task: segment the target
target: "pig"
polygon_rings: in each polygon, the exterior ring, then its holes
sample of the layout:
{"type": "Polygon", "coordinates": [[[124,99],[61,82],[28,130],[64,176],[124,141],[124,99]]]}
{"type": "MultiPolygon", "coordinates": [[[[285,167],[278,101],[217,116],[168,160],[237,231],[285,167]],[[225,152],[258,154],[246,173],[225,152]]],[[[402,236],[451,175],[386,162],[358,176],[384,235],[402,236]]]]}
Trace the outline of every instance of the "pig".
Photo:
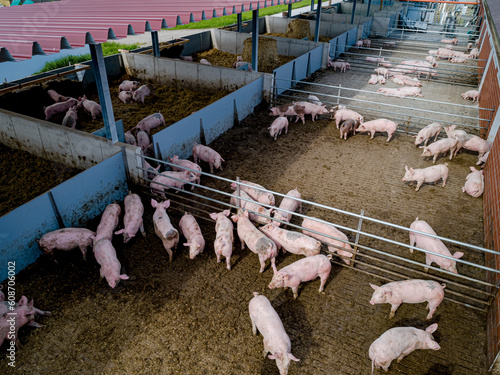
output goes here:
{"type": "Polygon", "coordinates": [[[489,142],[477,136],[473,135],[463,144],[463,148],[464,148],[470,151],[475,151],[479,153],[479,157],[483,156],[485,153],[490,151],[492,144],[489,142]]]}
{"type": "Polygon", "coordinates": [[[392,78],[397,78],[401,80],[405,85],[413,87],[421,87],[422,85],[422,83],[416,78],[411,78],[407,76],[403,75],[399,75],[397,74],[392,76],[394,77],[392,78]]]}
{"type": "Polygon", "coordinates": [[[431,64],[433,65],[431,66],[437,68],[438,66],[438,65],[434,56],[427,56],[426,59],[426,61],[430,63],[431,64]]]}
{"type": "Polygon", "coordinates": [[[361,124],[364,120],[363,116],[356,112],[351,110],[345,109],[338,109],[335,113],[334,117],[335,119],[337,129],[339,129],[341,123],[345,120],[351,119],[357,121],[361,124]]]}
{"type": "Polygon", "coordinates": [[[165,126],[165,121],[163,115],[160,113],[155,113],[151,115],[150,115],[138,122],[138,123],[135,128],[144,131],[148,134],[150,134],[150,131],[155,128],[161,125],[165,126]]]}
{"type": "Polygon", "coordinates": [[[319,106],[323,106],[323,104],[319,99],[317,96],[313,95],[308,95],[308,101],[314,104],[321,105],[319,106]]]}
{"type": "Polygon", "coordinates": [[[124,229],[119,230],[114,233],[116,235],[123,234],[123,243],[128,243],[131,238],[135,237],[136,233],[140,230],[143,237],[147,237],[144,228],[143,219],[144,207],[142,203],[141,198],[136,194],[132,194],[129,190],[129,194],[125,197],[124,202],[125,213],[124,218],[124,229]]]}
{"type": "Polygon", "coordinates": [[[393,318],[396,311],[402,303],[417,303],[428,302],[427,308],[429,312],[426,318],[427,320],[431,319],[434,313],[444,298],[444,291],[446,284],[430,280],[424,280],[413,279],[393,282],[380,286],[369,283],[374,290],[370,302],[371,305],[386,303],[391,304],[389,319],[393,318]]]}
{"type": "Polygon", "coordinates": [[[192,56],[179,56],[179,60],[180,59],[184,61],[194,62],[192,61],[194,61],[192,56]]]}
{"type": "Polygon", "coordinates": [[[117,260],[116,252],[110,240],[106,238],[102,238],[94,243],[94,252],[95,258],[101,267],[100,270],[100,278],[105,277],[108,284],[112,289],[122,280],[126,280],[130,278],[125,274],[120,274],[121,265],[118,259],[117,260]]]}
{"type": "Polygon", "coordinates": [[[397,96],[399,93],[399,89],[390,88],[382,87],[377,90],[377,93],[381,93],[385,95],[386,96],[390,95],[397,96]]]}
{"type": "Polygon", "coordinates": [[[405,82],[402,80],[398,78],[394,77],[391,78],[391,79],[394,83],[398,85],[403,86],[405,85],[405,82]]]}
{"type": "Polygon", "coordinates": [[[398,363],[406,356],[417,349],[426,349],[439,350],[440,346],[433,338],[432,333],[436,331],[439,324],[435,323],[423,330],[412,327],[398,327],[389,329],[371,344],[369,350],[369,356],[372,361],[372,375],[375,368],[381,368],[388,371],[390,365],[393,360],[397,359],[398,363]]]}
{"type": "Polygon", "coordinates": [[[66,101],[53,104],[47,107],[44,107],[45,119],[45,120],[49,120],[53,115],[66,112],[72,107],[78,104],[77,99],[71,98],[66,101]]]}
{"type": "Polygon", "coordinates": [[[437,55],[438,51],[439,50],[429,50],[428,53],[429,55],[433,56],[437,55]]]}
{"type": "Polygon", "coordinates": [[[287,132],[289,123],[287,118],[285,117],[279,117],[277,118],[276,118],[268,129],[272,138],[273,136],[275,141],[276,140],[278,136],[279,135],[280,135],[284,127],[285,131],[285,135],[287,132]]]}
{"type": "Polygon", "coordinates": [[[446,126],[445,129],[448,138],[455,138],[457,139],[457,143],[456,148],[454,154],[454,158],[460,150],[460,149],[464,147],[465,143],[472,137],[469,133],[468,135],[464,130],[455,130],[456,126],[457,125],[454,125],[450,126],[446,126]]]}
{"type": "Polygon", "coordinates": [[[471,50],[469,54],[469,58],[473,59],[477,59],[479,56],[479,50],[476,48],[475,48],[471,50]]]}
{"type": "Polygon", "coordinates": [[[96,235],[94,240],[94,244],[101,239],[105,238],[112,241],[113,233],[119,222],[119,217],[121,213],[121,209],[119,205],[114,203],[108,205],[105,209],[103,213],[99,224],[96,231],[96,235]]]}
{"type": "Polygon", "coordinates": [[[362,40],[364,48],[365,47],[369,47],[367,48],[371,47],[371,41],[368,39],[364,39],[362,40]]]}
{"type": "Polygon", "coordinates": [[[479,95],[480,95],[479,91],[475,90],[469,90],[461,94],[461,97],[466,100],[468,100],[472,99],[472,102],[478,102],[479,95]]]}
{"type": "Polygon", "coordinates": [[[134,91],[138,89],[139,87],[139,82],[137,81],[124,80],[119,86],[119,91],[134,91]]]}
{"type": "Polygon", "coordinates": [[[301,226],[304,228],[302,232],[307,235],[317,239],[327,244],[328,246],[328,252],[337,253],[346,264],[350,266],[350,261],[348,258],[353,258],[353,250],[348,242],[347,236],[333,225],[314,220],[316,218],[304,218],[301,226]]]}
{"type": "Polygon", "coordinates": [[[120,91],[119,96],[119,98],[124,104],[128,104],[132,102],[133,98],[133,91],[120,91]]]}
{"type": "Polygon", "coordinates": [[[233,193],[230,199],[230,204],[249,211],[248,216],[251,220],[261,224],[266,224],[272,222],[270,217],[273,211],[272,209],[266,209],[260,205],[255,201],[244,191],[240,189],[239,195],[239,199],[237,190],[233,193]],[[264,215],[266,216],[259,216],[264,215]]]}
{"type": "Polygon", "coordinates": [[[387,83],[386,82],[386,80],[383,76],[379,75],[377,77],[378,83],[383,84],[387,83]]]}
{"type": "Polygon", "coordinates": [[[364,58],[366,62],[375,63],[379,63],[386,62],[384,58],[382,57],[373,57],[369,56],[364,58]]]}
{"type": "Polygon", "coordinates": [[[305,124],[305,115],[307,114],[311,114],[313,123],[315,119],[320,117],[318,115],[327,114],[330,112],[323,106],[307,102],[293,102],[294,106],[297,106],[305,108],[304,109],[303,113],[297,113],[297,117],[295,122],[297,122],[299,118],[302,120],[303,124],[305,124]]]}
{"type": "Polygon", "coordinates": [[[272,116],[297,116],[297,110],[299,113],[303,113],[303,106],[296,106],[292,103],[288,103],[280,106],[270,108],[271,112],[269,115],[272,116]]]}
{"type": "Polygon", "coordinates": [[[201,59],[200,62],[200,64],[208,65],[212,65],[209,61],[205,59],[201,59]]]}
{"type": "Polygon", "coordinates": [[[211,148],[200,144],[194,143],[192,151],[194,161],[196,164],[200,160],[204,161],[209,163],[210,167],[210,173],[214,174],[213,173],[213,168],[223,170],[221,163],[225,161],[221,156],[221,155],[211,148]]]}
{"type": "MultiPolygon", "coordinates": [[[[410,241],[410,246],[415,246],[433,253],[426,253],[426,265],[430,266],[433,262],[439,265],[441,269],[457,274],[458,274],[456,267],[456,261],[439,256],[439,254],[458,259],[465,255],[461,252],[456,252],[452,255],[443,242],[439,239],[430,237],[410,231],[409,233],[410,241]]],[[[410,225],[410,229],[415,230],[433,235],[437,235],[427,222],[421,220],[417,217],[415,221],[410,225]]],[[[412,253],[414,249],[410,249],[410,253],[412,253]]],[[[428,267],[424,269],[427,271],[428,267]]]]}
{"type": "Polygon", "coordinates": [[[478,163],[477,161],[476,165],[479,165],[483,163],[486,163],[487,159],[489,155],[490,151],[487,152],[483,155],[482,156],[478,156],[478,163]]]}
{"type": "Polygon", "coordinates": [[[450,61],[450,63],[466,63],[467,59],[464,57],[453,57],[450,61]]]}
{"type": "Polygon", "coordinates": [[[358,48],[363,47],[363,41],[361,40],[357,40],[355,44],[355,47],[358,48]]]}
{"type": "Polygon", "coordinates": [[[319,277],[321,281],[319,291],[319,293],[323,292],[324,287],[331,270],[331,261],[332,255],[325,256],[321,254],[317,254],[299,260],[283,268],[274,274],[272,280],[268,286],[270,289],[279,288],[292,288],[294,299],[298,298],[298,288],[300,283],[313,280],[319,277]]]}
{"type": "Polygon", "coordinates": [[[252,324],[252,331],[255,336],[258,330],[263,335],[264,348],[263,353],[265,358],[267,353],[271,353],[267,358],[276,360],[276,364],[280,372],[280,375],[287,375],[289,366],[291,361],[300,361],[291,352],[291,342],[285,330],[281,320],[268,299],[255,291],[253,297],[249,304],[249,313],[252,324]]]}
{"type": "Polygon", "coordinates": [[[66,251],[71,250],[77,247],[80,249],[83,255],[83,259],[86,260],[86,255],[88,247],[91,247],[97,233],[85,228],[65,228],[49,232],[44,235],[38,240],[38,244],[42,252],[49,255],[57,262],[54,257],[53,250],[61,250],[66,251]]]}
{"type": "Polygon", "coordinates": [[[191,215],[186,212],[185,213],[179,222],[180,233],[186,238],[187,242],[182,245],[189,247],[189,256],[191,260],[195,258],[198,255],[203,252],[205,245],[205,241],[202,234],[201,230],[195,218],[191,215]]]}
{"type": "Polygon", "coordinates": [[[356,130],[356,132],[370,132],[371,136],[371,139],[373,139],[376,132],[387,132],[388,137],[387,142],[389,142],[395,132],[397,128],[398,124],[390,120],[384,119],[378,119],[362,123],[356,130]]]}
{"type": "Polygon", "coordinates": [[[140,101],[144,104],[144,99],[151,94],[151,90],[147,85],[143,85],[133,92],[133,97],[132,99],[137,102],[140,101]]]}
{"type": "Polygon", "coordinates": [[[155,177],[160,173],[158,172],[161,166],[161,164],[157,164],[159,165],[155,168],[154,169],[150,163],[144,158],[143,161],[143,168],[145,171],[148,179],[152,180],[155,177]]]}
{"type": "Polygon", "coordinates": [[[134,135],[130,132],[132,131],[128,131],[124,133],[125,139],[125,143],[135,146],[137,145],[136,139],[134,135]]]}
{"type": "Polygon", "coordinates": [[[483,170],[477,170],[471,166],[470,168],[471,172],[467,175],[465,184],[462,188],[462,192],[466,192],[468,194],[473,197],[479,197],[483,194],[484,190],[484,181],[483,170]]]}
{"type": "Polygon", "coordinates": [[[248,218],[248,211],[239,209],[237,215],[234,215],[230,218],[237,223],[237,232],[241,245],[241,249],[244,250],[246,244],[250,250],[258,255],[261,268],[260,269],[260,273],[264,272],[266,260],[271,259],[271,266],[273,271],[277,272],[275,261],[277,254],[277,248],[275,243],[256,228],[248,218]]]}
{"type": "Polygon", "coordinates": [[[307,257],[318,255],[321,249],[321,242],[302,233],[286,230],[278,227],[272,224],[268,224],[258,228],[261,231],[268,237],[274,241],[278,250],[282,249],[284,253],[288,252],[299,255],[303,255],[307,257]]]}
{"type": "Polygon", "coordinates": [[[274,195],[263,187],[264,186],[249,181],[241,180],[239,184],[234,182],[230,185],[232,190],[237,190],[237,186],[239,185],[240,190],[244,191],[254,200],[262,204],[273,206],[275,205],[275,199],[274,195]]]}
{"type": "Polygon", "coordinates": [[[136,133],[137,140],[137,144],[143,151],[144,152],[150,145],[151,144],[149,136],[149,135],[144,131],[141,130],[136,133]]]}
{"type": "Polygon", "coordinates": [[[96,119],[98,115],[102,115],[102,111],[100,105],[94,101],[88,100],[86,96],[84,94],[83,97],[79,98],[78,101],[77,107],[79,108],[83,107],[87,113],[88,112],[91,116],[94,121],[96,119]]]}
{"type": "Polygon", "coordinates": [[[78,117],[78,111],[76,106],[72,106],[72,107],[68,109],[62,123],[63,126],[68,127],[74,129],[76,128],[76,124],[78,117]]]}
{"type": "Polygon", "coordinates": [[[372,74],[370,80],[369,78],[368,84],[372,84],[374,85],[378,83],[378,76],[374,74],[372,74]]]}
{"type": "Polygon", "coordinates": [[[458,139],[454,138],[445,138],[437,141],[433,143],[428,146],[423,146],[423,152],[421,157],[429,157],[433,156],[433,163],[434,165],[437,159],[440,154],[446,154],[449,150],[450,154],[450,161],[454,156],[456,150],[458,139]]]}
{"type": "Polygon", "coordinates": [[[346,71],[346,69],[350,69],[350,65],[348,62],[342,61],[334,61],[329,64],[329,67],[333,67],[335,72],[339,67],[341,73],[346,71]]]}
{"type": "Polygon", "coordinates": [[[404,87],[397,90],[399,91],[397,95],[400,96],[406,97],[408,96],[423,97],[423,95],[421,95],[421,89],[418,87],[404,87]]]}
{"type": "MultiPolygon", "coordinates": [[[[437,75],[437,71],[428,67],[420,66],[415,70],[417,76],[419,79],[421,74],[422,75],[428,80],[432,77],[438,76],[437,75]]],[[[419,95],[417,96],[421,96],[423,95],[419,95]]]]}
{"type": "Polygon", "coordinates": [[[166,171],[161,173],[154,177],[150,184],[151,192],[156,195],[158,195],[165,199],[166,197],[164,191],[172,188],[176,190],[176,194],[180,190],[182,190],[184,185],[187,183],[193,182],[197,180],[197,177],[191,172],[187,170],[178,172],[174,171],[166,171]]]}
{"type": "Polygon", "coordinates": [[[166,249],[169,256],[169,262],[172,262],[173,257],[173,253],[172,248],[176,248],[179,241],[179,234],[177,230],[172,226],[171,222],[166,210],[170,205],[170,200],[167,200],[160,203],[152,198],[151,200],[151,204],[155,211],[153,215],[153,220],[154,224],[155,232],[162,242],[165,249],[166,249]]]}
{"type": "Polygon", "coordinates": [[[392,64],[390,62],[382,61],[378,63],[380,64],[378,65],[380,65],[387,68],[391,68],[392,66],[392,64]]]}
{"type": "Polygon", "coordinates": [[[455,46],[458,42],[458,40],[456,37],[452,39],[443,39],[442,38],[441,43],[450,44],[455,44],[455,46]]]}
{"type": "Polygon", "coordinates": [[[234,240],[233,235],[234,227],[230,219],[228,218],[230,214],[230,210],[225,210],[218,213],[211,213],[209,216],[217,222],[215,227],[216,233],[216,238],[214,242],[214,250],[216,254],[217,259],[217,263],[220,263],[222,255],[226,258],[227,269],[231,271],[231,265],[230,261],[233,249],[233,244],[234,240]]]}
{"type": "Polygon", "coordinates": [[[350,119],[343,121],[340,126],[340,139],[344,138],[346,140],[349,135],[355,135],[355,132],[358,126],[359,126],[359,122],[351,119],[350,119]]]}
{"type": "Polygon", "coordinates": [[[64,102],[72,98],[70,97],[63,96],[59,94],[54,90],[51,89],[47,91],[47,93],[53,101],[57,103],[60,102],[64,102]]]}
{"type": "MultiPolygon", "coordinates": [[[[201,182],[201,167],[196,163],[192,162],[188,160],[178,158],[178,155],[174,155],[173,158],[168,157],[168,161],[175,165],[171,165],[172,170],[180,172],[187,169],[184,168],[187,168],[193,170],[189,172],[191,172],[195,175],[196,179],[192,181],[198,184],[202,183],[201,182]]],[[[192,184],[191,190],[193,190],[195,186],[193,185],[192,184]]]]}
{"type": "MultiPolygon", "coordinates": [[[[282,200],[278,209],[274,211],[274,219],[280,220],[289,223],[292,217],[292,214],[287,212],[281,210],[286,210],[291,212],[295,212],[298,208],[300,213],[302,210],[302,206],[301,202],[297,200],[302,198],[300,192],[295,187],[295,189],[288,191],[286,195],[282,200]]],[[[273,221],[273,224],[279,227],[281,223],[280,221],[273,221]]]]}
{"type": "Polygon", "coordinates": [[[385,79],[388,79],[389,75],[389,69],[385,68],[379,68],[381,67],[377,68],[376,67],[375,71],[378,75],[382,75],[385,79]]]}
{"type": "Polygon", "coordinates": [[[414,143],[416,147],[417,146],[423,142],[424,142],[424,146],[427,146],[429,140],[433,138],[435,142],[436,141],[441,131],[441,126],[438,122],[434,122],[421,129],[416,136],[413,136],[416,138],[414,143]]]}
{"type": "Polygon", "coordinates": [[[396,42],[394,41],[386,41],[383,43],[383,47],[387,47],[392,48],[396,47],[396,42]]]}
{"type": "Polygon", "coordinates": [[[435,55],[438,61],[439,60],[442,58],[448,59],[450,59],[453,57],[454,51],[446,48],[439,48],[436,53],[435,55]]]}
{"type": "Polygon", "coordinates": [[[443,187],[445,187],[447,180],[449,171],[447,167],[448,163],[437,165],[429,167],[422,169],[417,169],[409,168],[405,166],[406,173],[402,179],[403,182],[411,182],[416,181],[417,183],[416,191],[418,191],[424,182],[429,183],[435,183],[442,179],[443,183],[443,187]]]}

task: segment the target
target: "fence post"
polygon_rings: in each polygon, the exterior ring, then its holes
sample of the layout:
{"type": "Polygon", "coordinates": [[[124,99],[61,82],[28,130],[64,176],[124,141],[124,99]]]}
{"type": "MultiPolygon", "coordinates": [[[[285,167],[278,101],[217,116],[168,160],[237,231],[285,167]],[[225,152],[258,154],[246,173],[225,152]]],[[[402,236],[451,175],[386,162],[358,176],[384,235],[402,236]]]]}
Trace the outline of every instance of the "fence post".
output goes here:
{"type": "Polygon", "coordinates": [[[361,212],[358,225],[355,241],[354,250],[351,266],[352,269],[354,266],[356,256],[360,237],[360,233],[362,225],[364,210],[361,210],[361,212]]]}
{"type": "Polygon", "coordinates": [[[52,191],[49,191],[48,194],[49,199],[54,213],[57,221],[60,229],[65,228],[65,226],[60,213],[53,197],[52,191]]]}
{"type": "MultiPolygon", "coordinates": [[[[240,179],[237,175],[236,179],[237,183],[236,185],[237,197],[239,198],[240,196],[240,179]]],[[[236,204],[239,210],[240,206],[241,208],[241,203],[240,199],[238,199],[237,200],[237,204],[236,204]]]]}
{"type": "Polygon", "coordinates": [[[412,103],[412,107],[411,107],[409,112],[408,117],[406,124],[406,134],[410,133],[409,132],[410,125],[411,121],[412,114],[414,109],[415,97],[413,97],[412,103]]]}
{"type": "Polygon", "coordinates": [[[341,92],[341,86],[339,83],[339,87],[337,99],[337,105],[338,107],[339,103],[341,92]]]}

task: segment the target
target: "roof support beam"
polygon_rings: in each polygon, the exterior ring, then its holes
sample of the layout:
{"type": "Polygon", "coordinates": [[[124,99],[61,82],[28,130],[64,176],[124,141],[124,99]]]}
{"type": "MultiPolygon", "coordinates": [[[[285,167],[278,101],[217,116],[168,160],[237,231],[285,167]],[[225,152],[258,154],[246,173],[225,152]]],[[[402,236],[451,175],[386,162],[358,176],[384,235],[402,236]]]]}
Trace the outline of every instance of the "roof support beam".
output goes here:
{"type": "Polygon", "coordinates": [[[318,0],[317,11],[315,26],[315,30],[314,41],[317,42],[319,41],[320,25],[321,14],[322,0],[318,0]]]}
{"type": "Polygon", "coordinates": [[[258,47],[259,29],[258,25],[259,19],[259,10],[257,9],[252,11],[252,68],[254,72],[258,72],[258,47]]]}
{"type": "Polygon", "coordinates": [[[151,34],[152,41],[153,53],[154,57],[160,57],[160,52],[159,43],[158,32],[156,31],[152,31],[151,34]]]}
{"type": "Polygon", "coordinates": [[[237,13],[237,32],[240,33],[242,32],[242,13],[237,13]]]}

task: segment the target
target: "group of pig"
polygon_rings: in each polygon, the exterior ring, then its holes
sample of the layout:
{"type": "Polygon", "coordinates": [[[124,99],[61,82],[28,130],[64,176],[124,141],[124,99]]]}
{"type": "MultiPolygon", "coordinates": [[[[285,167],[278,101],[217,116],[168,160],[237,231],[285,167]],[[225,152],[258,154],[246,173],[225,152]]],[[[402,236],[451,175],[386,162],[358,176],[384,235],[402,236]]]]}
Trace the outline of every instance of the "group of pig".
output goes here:
{"type": "Polygon", "coordinates": [[[78,118],[78,110],[82,108],[94,119],[98,116],[102,114],[101,107],[99,104],[92,100],[88,100],[86,96],[80,97],[77,99],[60,95],[54,90],[51,89],[46,92],[55,103],[44,108],[45,120],[49,120],[54,115],[61,113],[66,113],[61,125],[75,129],[78,118]]]}
{"type": "Polygon", "coordinates": [[[151,94],[151,88],[147,85],[142,85],[137,81],[124,80],[119,86],[119,98],[124,104],[128,104],[132,102],[132,101],[144,103],[145,98],[151,94]]]}
{"type": "MultiPolygon", "coordinates": [[[[455,125],[445,127],[447,138],[437,140],[441,130],[441,124],[434,122],[421,129],[415,137],[415,146],[422,144],[421,148],[423,149],[422,157],[432,157],[434,165],[440,154],[450,153],[450,161],[462,148],[474,152],[478,152],[478,161],[475,165],[479,165],[486,162],[491,147],[491,143],[477,136],[469,134],[462,130],[458,130],[455,125]],[[434,140],[434,142],[428,145],[429,140],[434,140]]],[[[418,191],[423,183],[435,183],[442,179],[444,188],[448,178],[448,164],[445,163],[421,169],[416,169],[405,167],[406,172],[402,180],[404,182],[417,182],[416,192],[418,191]]],[[[470,166],[471,173],[466,177],[466,181],[462,191],[467,193],[473,197],[477,197],[481,196],[484,190],[484,182],[483,171],[470,166]]]]}
{"type": "Polygon", "coordinates": [[[150,134],[151,130],[165,124],[164,116],[160,113],[155,113],[150,115],[139,121],[135,127],[128,131],[124,133],[125,138],[125,142],[132,145],[141,147],[142,150],[145,155],[150,157],[154,157],[154,152],[153,145],[150,139],[150,134]]]}

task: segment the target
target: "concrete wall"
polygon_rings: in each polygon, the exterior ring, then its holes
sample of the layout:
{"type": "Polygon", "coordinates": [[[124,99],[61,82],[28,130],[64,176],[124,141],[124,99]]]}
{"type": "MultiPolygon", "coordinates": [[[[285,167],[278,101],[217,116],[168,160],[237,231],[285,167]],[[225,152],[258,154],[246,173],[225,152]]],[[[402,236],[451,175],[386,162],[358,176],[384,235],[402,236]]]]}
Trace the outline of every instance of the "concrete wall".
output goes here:
{"type": "MultiPolygon", "coordinates": [[[[128,190],[124,163],[122,154],[118,153],[99,164],[79,174],[50,190],[65,227],[85,227],[88,221],[101,214],[107,205],[114,202],[123,200],[128,190]]],[[[36,241],[48,232],[59,229],[58,222],[47,192],[14,210],[0,218],[0,263],[4,266],[0,267],[0,282],[7,277],[7,262],[15,262],[15,269],[17,273],[33,262],[42,254],[36,241]]],[[[94,231],[97,228],[88,228],[94,231]]]]}
{"type": "Polygon", "coordinates": [[[135,168],[137,155],[141,148],[118,142],[113,145],[105,138],[59,125],[0,109],[0,139],[1,143],[11,148],[27,151],[40,157],[76,168],[86,169],[105,160],[120,151],[123,145],[125,148],[131,177],[134,181],[138,181],[140,171],[135,168]]]}

